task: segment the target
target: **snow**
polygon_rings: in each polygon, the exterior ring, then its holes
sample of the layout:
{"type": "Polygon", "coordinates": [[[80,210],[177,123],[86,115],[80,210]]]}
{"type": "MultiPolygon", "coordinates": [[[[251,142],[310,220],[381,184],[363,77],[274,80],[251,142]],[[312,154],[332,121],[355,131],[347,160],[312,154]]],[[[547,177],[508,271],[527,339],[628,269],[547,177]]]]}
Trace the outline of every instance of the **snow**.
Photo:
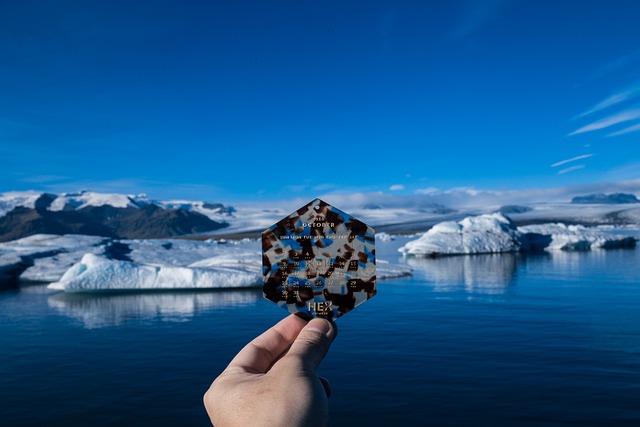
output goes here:
{"type": "Polygon", "coordinates": [[[512,252],[532,250],[587,250],[599,248],[635,247],[636,238],[625,235],[609,233],[580,225],[546,224],[525,226],[517,228],[509,218],[497,213],[466,218],[458,222],[450,221],[439,223],[419,238],[407,243],[398,250],[405,255],[423,256],[512,252]]]}
{"type": "MultiPolygon", "coordinates": [[[[528,197],[524,194],[484,191],[465,189],[454,189],[450,191],[428,192],[422,195],[404,196],[377,193],[331,194],[323,195],[324,199],[377,229],[383,227],[377,231],[410,232],[425,230],[441,221],[459,221],[466,216],[486,214],[497,211],[501,205],[514,204],[525,206],[531,211],[510,214],[511,219],[519,223],[543,222],[554,222],[558,221],[587,224],[620,224],[625,223],[640,224],[640,206],[636,204],[595,204],[581,205],[560,201],[560,199],[571,200],[570,193],[533,193],[528,197]],[[545,198],[554,202],[539,202],[545,198]]],[[[295,199],[268,203],[240,202],[231,208],[227,205],[223,208],[201,201],[179,200],[153,200],[142,194],[99,193],[90,191],[82,191],[76,193],[48,194],[54,199],[48,210],[62,210],[67,204],[78,209],[90,206],[139,207],[150,204],[169,209],[180,209],[200,213],[215,221],[225,222],[230,225],[214,234],[220,234],[261,231],[304,204],[307,200],[295,199]]],[[[17,206],[34,208],[36,200],[46,193],[34,191],[0,193],[0,218],[17,206]]]]}
{"type": "Polygon", "coordinates": [[[499,213],[464,218],[460,222],[450,221],[443,222],[436,225],[416,240],[409,242],[398,250],[405,255],[428,256],[437,254],[444,255],[513,252],[519,251],[523,245],[527,244],[523,236],[512,221],[499,213]]]}
{"type": "Polygon", "coordinates": [[[207,217],[212,220],[220,222],[225,222],[229,220],[229,218],[233,216],[229,211],[229,209],[235,210],[227,206],[223,207],[218,207],[212,204],[202,201],[174,200],[170,200],[166,201],[157,201],[154,203],[168,209],[179,209],[199,213],[207,217]]]}
{"type": "Polygon", "coordinates": [[[580,223],[585,225],[590,224],[610,224],[633,223],[640,226],[640,207],[636,204],[583,204],[561,203],[541,203],[527,205],[533,209],[527,212],[511,214],[509,216],[519,223],[537,221],[535,222],[545,221],[550,223],[560,220],[564,222],[580,223]]]}
{"type": "Polygon", "coordinates": [[[111,260],[105,257],[92,254],[85,254],[81,261],[69,269],[60,280],[49,285],[49,289],[62,290],[69,292],[77,292],[115,290],[155,290],[188,289],[238,288],[256,286],[261,278],[259,274],[239,268],[216,267],[212,268],[162,267],[140,264],[128,261],[111,260]]]}
{"type": "Polygon", "coordinates": [[[524,233],[533,233],[539,235],[548,237],[545,241],[539,237],[530,237],[530,239],[543,240],[544,246],[540,249],[553,250],[586,250],[600,248],[628,247],[633,245],[635,240],[631,237],[623,235],[608,234],[597,229],[590,228],[580,225],[568,225],[558,223],[552,224],[531,225],[520,227],[519,230],[524,233]]]}
{"type": "Polygon", "coordinates": [[[70,205],[77,209],[81,209],[85,207],[92,206],[96,207],[108,205],[118,208],[136,207],[149,203],[149,201],[144,194],[138,196],[113,193],[99,193],[87,191],[83,191],[78,193],[64,193],[58,196],[51,204],[48,209],[52,211],[60,211],[64,209],[65,205],[70,205]]]}
{"type": "Polygon", "coordinates": [[[21,207],[34,208],[36,200],[43,194],[42,192],[32,191],[25,191],[21,192],[8,192],[0,193],[0,218],[17,207],[21,207]]]}
{"type": "MultiPolygon", "coordinates": [[[[171,239],[162,240],[123,240],[118,242],[132,250],[125,255],[132,261],[114,260],[104,255],[94,253],[84,255],[80,261],[71,267],[49,287],[56,290],[63,290],[67,292],[90,292],[112,290],[138,290],[197,289],[257,287],[262,285],[262,262],[260,242],[256,239],[245,239],[221,244],[214,240],[202,241],[171,239]]],[[[377,276],[380,280],[411,275],[412,270],[410,266],[391,263],[378,259],[377,264],[377,276]]]]}

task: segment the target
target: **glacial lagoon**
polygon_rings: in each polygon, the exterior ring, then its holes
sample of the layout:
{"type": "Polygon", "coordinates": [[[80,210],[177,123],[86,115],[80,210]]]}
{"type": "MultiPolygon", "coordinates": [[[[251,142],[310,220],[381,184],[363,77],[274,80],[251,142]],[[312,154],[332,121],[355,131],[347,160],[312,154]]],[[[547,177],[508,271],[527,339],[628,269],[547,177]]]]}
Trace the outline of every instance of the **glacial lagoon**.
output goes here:
{"type": "MultiPolygon", "coordinates": [[[[332,382],[331,426],[424,425],[453,426],[480,425],[504,426],[639,425],[640,419],[640,249],[447,257],[438,259],[400,258],[393,250],[404,242],[400,238],[380,257],[413,266],[414,276],[379,282],[378,295],[338,321],[339,334],[319,373],[332,382]]],[[[3,425],[93,426],[122,425],[151,426],[209,426],[201,399],[209,384],[244,344],[287,313],[263,299],[259,289],[138,293],[68,294],[48,290],[44,284],[25,284],[18,289],[0,292],[0,415],[3,425]]]]}

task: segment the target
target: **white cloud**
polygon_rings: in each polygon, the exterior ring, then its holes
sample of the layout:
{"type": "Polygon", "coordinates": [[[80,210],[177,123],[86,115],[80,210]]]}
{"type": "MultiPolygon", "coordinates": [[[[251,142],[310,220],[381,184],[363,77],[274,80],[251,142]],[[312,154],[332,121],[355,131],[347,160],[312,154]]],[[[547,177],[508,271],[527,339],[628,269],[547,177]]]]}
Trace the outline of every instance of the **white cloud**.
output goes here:
{"type": "Polygon", "coordinates": [[[601,110],[612,106],[622,102],[628,100],[632,99],[640,95],[640,82],[637,82],[632,85],[618,92],[611,95],[588,110],[577,116],[576,118],[583,117],[601,110]]]}
{"type": "Polygon", "coordinates": [[[426,187],[428,188],[419,189],[414,192],[417,194],[423,195],[436,194],[442,191],[441,190],[435,187],[426,187]]]}
{"type": "Polygon", "coordinates": [[[585,165],[577,165],[558,171],[558,174],[565,174],[573,171],[578,170],[585,168],[585,165]]]}
{"type": "Polygon", "coordinates": [[[405,186],[400,184],[396,184],[389,187],[390,192],[391,191],[401,191],[405,189],[405,186]]]}
{"type": "MultiPolygon", "coordinates": [[[[637,163],[626,167],[625,171],[619,170],[615,177],[625,177],[627,180],[615,180],[608,176],[610,180],[587,184],[546,188],[533,188],[513,190],[499,190],[464,188],[441,190],[432,187],[419,190],[415,194],[405,195],[396,193],[347,191],[322,194],[319,198],[347,212],[353,211],[354,214],[365,205],[375,204],[387,209],[420,209],[433,204],[439,204],[456,209],[473,211],[490,209],[509,204],[530,204],[535,203],[568,202],[577,195],[595,193],[613,193],[620,192],[640,195],[640,178],[637,171],[640,170],[637,163]],[[419,191],[426,194],[418,194],[419,191]]],[[[236,201],[225,199],[218,199],[222,203],[231,204],[235,207],[256,208],[262,211],[267,206],[271,209],[277,208],[283,214],[290,212],[309,202],[308,197],[295,197],[288,199],[263,201],[253,200],[236,201]]],[[[202,198],[195,198],[192,200],[202,200],[202,198]]]]}
{"type": "Polygon", "coordinates": [[[599,120],[576,130],[568,135],[569,136],[592,131],[603,129],[617,124],[622,123],[640,118],[640,108],[635,108],[626,110],[599,120]]]}
{"type": "Polygon", "coordinates": [[[572,158],[560,161],[553,164],[549,167],[557,167],[571,162],[588,158],[593,156],[593,154],[585,154],[583,155],[577,156],[572,158]]]}
{"type": "Polygon", "coordinates": [[[635,132],[640,130],[640,123],[639,123],[637,124],[636,124],[626,128],[619,131],[614,132],[606,136],[609,137],[616,136],[630,133],[635,132]]]}

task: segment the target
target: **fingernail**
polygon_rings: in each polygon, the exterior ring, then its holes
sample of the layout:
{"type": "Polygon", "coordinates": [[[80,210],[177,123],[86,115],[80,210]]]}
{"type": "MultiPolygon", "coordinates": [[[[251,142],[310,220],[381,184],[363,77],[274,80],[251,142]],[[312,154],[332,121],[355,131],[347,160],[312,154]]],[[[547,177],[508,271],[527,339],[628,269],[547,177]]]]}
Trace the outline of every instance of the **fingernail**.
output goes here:
{"type": "Polygon", "coordinates": [[[326,335],[330,339],[332,339],[335,333],[333,325],[328,320],[319,318],[315,318],[310,321],[306,327],[307,330],[314,331],[326,335]]]}

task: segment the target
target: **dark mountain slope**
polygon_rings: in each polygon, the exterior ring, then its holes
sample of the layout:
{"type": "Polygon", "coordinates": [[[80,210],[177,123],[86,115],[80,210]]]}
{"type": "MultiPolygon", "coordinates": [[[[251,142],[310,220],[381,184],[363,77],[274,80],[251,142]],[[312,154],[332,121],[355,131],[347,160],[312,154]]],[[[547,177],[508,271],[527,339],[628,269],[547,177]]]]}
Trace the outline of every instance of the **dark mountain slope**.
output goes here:
{"type": "Polygon", "coordinates": [[[163,238],[216,230],[227,226],[227,224],[214,221],[199,213],[176,209],[167,209],[151,204],[138,208],[131,207],[119,208],[107,205],[96,207],[87,207],[77,210],[50,211],[45,208],[49,205],[43,199],[41,203],[36,203],[36,209],[17,207],[0,219],[0,241],[10,241],[38,233],[57,234],[76,234],[95,235],[116,238],[163,238]]]}

